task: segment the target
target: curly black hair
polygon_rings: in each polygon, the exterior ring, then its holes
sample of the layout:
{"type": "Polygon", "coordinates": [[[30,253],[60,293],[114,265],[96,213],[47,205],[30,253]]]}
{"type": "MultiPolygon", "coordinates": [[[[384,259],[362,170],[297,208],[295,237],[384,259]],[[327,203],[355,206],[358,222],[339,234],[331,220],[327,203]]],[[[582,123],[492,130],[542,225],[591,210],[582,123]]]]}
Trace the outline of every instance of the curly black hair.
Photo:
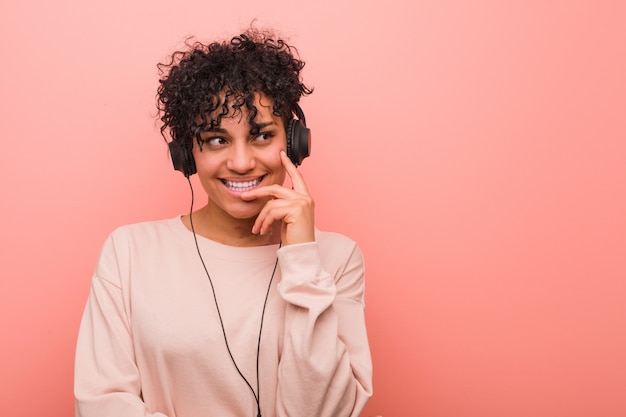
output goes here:
{"type": "Polygon", "coordinates": [[[257,134],[260,128],[254,121],[257,114],[255,104],[255,94],[262,93],[273,100],[273,113],[287,121],[291,119],[300,98],[313,91],[302,83],[300,74],[305,64],[299,57],[296,49],[281,39],[276,39],[271,31],[248,30],[228,41],[217,41],[206,45],[200,42],[186,43],[188,49],[174,52],[167,63],[161,63],[157,65],[161,77],[157,95],[157,106],[162,123],[161,133],[166,141],[166,130],[173,141],[180,143],[186,149],[191,149],[193,136],[199,141],[201,131],[219,126],[222,118],[234,110],[236,115],[244,106],[248,111],[251,134],[257,134]],[[198,123],[199,116],[203,122],[198,123]]]}

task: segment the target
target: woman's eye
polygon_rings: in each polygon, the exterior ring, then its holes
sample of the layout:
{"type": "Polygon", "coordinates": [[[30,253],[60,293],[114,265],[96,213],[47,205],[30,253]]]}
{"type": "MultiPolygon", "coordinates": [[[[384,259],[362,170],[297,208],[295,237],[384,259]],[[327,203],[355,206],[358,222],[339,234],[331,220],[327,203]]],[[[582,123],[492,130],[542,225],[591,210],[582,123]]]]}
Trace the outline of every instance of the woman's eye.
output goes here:
{"type": "Polygon", "coordinates": [[[260,142],[264,142],[268,141],[274,136],[273,133],[266,132],[258,134],[255,138],[255,141],[260,142]]]}
{"type": "Polygon", "coordinates": [[[217,137],[211,137],[203,139],[202,142],[207,145],[213,147],[218,147],[222,145],[226,144],[227,141],[224,138],[215,136],[217,137]]]}

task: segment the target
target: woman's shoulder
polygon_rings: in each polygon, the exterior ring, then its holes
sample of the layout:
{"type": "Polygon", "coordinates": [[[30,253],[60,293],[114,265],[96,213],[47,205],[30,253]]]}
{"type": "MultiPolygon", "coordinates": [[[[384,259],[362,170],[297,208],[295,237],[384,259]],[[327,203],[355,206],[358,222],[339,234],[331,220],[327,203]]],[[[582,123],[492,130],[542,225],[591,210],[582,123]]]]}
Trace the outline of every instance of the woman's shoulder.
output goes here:
{"type": "Polygon", "coordinates": [[[349,298],[363,303],[365,264],[362,251],[356,242],[351,238],[340,233],[332,232],[325,232],[316,230],[316,237],[322,261],[327,272],[331,274],[336,283],[338,294],[345,298],[349,298]]]}
{"type": "Polygon", "coordinates": [[[120,237],[124,236],[129,237],[140,237],[144,236],[149,237],[166,233],[177,232],[180,226],[183,226],[179,217],[165,219],[145,221],[134,223],[126,224],[118,227],[111,232],[111,236],[116,237],[120,237]]]}
{"type": "Polygon", "coordinates": [[[111,246],[120,250],[125,250],[122,248],[139,247],[146,249],[155,245],[159,247],[166,245],[170,245],[180,241],[184,241],[185,228],[179,217],[165,219],[146,221],[123,225],[118,227],[111,232],[105,242],[104,247],[111,246]]]}
{"type": "MultiPolygon", "coordinates": [[[[185,228],[179,218],[167,219],[141,222],[123,225],[118,227],[111,232],[105,241],[100,252],[100,265],[120,265],[127,265],[145,259],[154,259],[170,252],[180,246],[178,237],[181,233],[180,228],[185,228]]],[[[103,277],[108,272],[102,272],[103,277]]]]}
{"type": "Polygon", "coordinates": [[[328,246],[353,247],[358,245],[354,240],[347,236],[337,232],[328,231],[324,231],[317,229],[315,231],[316,240],[320,246],[328,246]]]}
{"type": "Polygon", "coordinates": [[[340,233],[335,232],[323,231],[316,229],[316,239],[320,253],[325,258],[331,258],[342,259],[355,258],[362,259],[362,254],[360,248],[356,242],[351,238],[340,233]]]}

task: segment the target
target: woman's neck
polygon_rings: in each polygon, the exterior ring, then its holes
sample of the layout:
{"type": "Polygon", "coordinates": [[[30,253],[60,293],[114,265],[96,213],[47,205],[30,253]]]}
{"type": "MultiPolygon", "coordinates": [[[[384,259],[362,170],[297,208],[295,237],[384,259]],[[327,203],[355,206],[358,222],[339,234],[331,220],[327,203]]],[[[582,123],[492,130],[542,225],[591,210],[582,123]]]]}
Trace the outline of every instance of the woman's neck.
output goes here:
{"type": "MultiPolygon", "coordinates": [[[[210,209],[208,205],[192,213],[193,229],[196,234],[219,243],[231,246],[237,246],[242,247],[270,245],[280,243],[280,232],[281,222],[276,222],[273,226],[271,232],[264,235],[253,234],[251,231],[256,218],[244,219],[237,219],[210,209]]],[[[192,230],[191,223],[189,214],[181,217],[184,224],[189,230],[192,230]]]]}

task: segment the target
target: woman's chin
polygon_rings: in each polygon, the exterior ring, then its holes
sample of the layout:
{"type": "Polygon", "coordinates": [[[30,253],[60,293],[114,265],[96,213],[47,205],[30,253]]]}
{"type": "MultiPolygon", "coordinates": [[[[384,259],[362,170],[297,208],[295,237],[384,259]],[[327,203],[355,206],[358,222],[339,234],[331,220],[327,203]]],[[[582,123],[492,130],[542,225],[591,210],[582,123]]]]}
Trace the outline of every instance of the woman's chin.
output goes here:
{"type": "Polygon", "coordinates": [[[243,221],[248,220],[254,220],[258,216],[264,206],[261,202],[245,202],[242,204],[238,204],[235,206],[227,208],[225,211],[228,215],[234,219],[243,221]]]}

